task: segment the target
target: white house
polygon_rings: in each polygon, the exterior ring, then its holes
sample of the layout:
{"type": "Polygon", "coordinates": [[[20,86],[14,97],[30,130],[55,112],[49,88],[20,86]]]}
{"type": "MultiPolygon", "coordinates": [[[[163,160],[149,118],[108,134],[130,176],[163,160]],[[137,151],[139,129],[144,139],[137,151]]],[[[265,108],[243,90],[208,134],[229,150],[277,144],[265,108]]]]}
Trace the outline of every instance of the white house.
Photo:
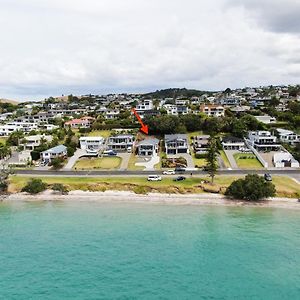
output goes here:
{"type": "Polygon", "coordinates": [[[168,115],[178,115],[177,108],[177,106],[172,104],[164,104],[163,107],[167,112],[168,115]]]}
{"type": "Polygon", "coordinates": [[[273,159],[274,166],[278,168],[290,167],[295,168],[299,168],[299,162],[296,160],[294,158],[289,152],[279,152],[274,154],[273,159]]]}
{"type": "Polygon", "coordinates": [[[99,136],[97,137],[80,137],[79,142],[80,140],[80,148],[88,153],[97,153],[103,148],[104,142],[105,141],[103,137],[99,136]]]}
{"type": "Polygon", "coordinates": [[[292,131],[284,129],[278,128],[276,131],[279,137],[279,140],[284,143],[293,144],[299,142],[300,142],[300,135],[299,135],[292,131]]]}
{"type": "Polygon", "coordinates": [[[53,139],[53,137],[49,135],[34,135],[30,136],[25,136],[23,140],[24,140],[22,144],[21,144],[24,148],[24,150],[33,150],[37,147],[41,145],[41,143],[44,139],[45,142],[51,142],[53,139]]]}
{"type": "Polygon", "coordinates": [[[142,100],[137,104],[136,108],[136,111],[143,111],[150,110],[154,109],[153,101],[149,99],[144,99],[146,100],[142,100]]]}
{"type": "Polygon", "coordinates": [[[37,130],[38,128],[37,124],[33,123],[14,122],[12,122],[4,125],[0,126],[0,136],[7,136],[11,134],[12,132],[21,131],[25,133],[27,133],[33,130],[37,130]]]}
{"type": "Polygon", "coordinates": [[[59,157],[66,157],[67,155],[67,147],[63,145],[58,145],[58,146],[51,148],[45,151],[41,152],[41,157],[42,161],[47,162],[45,163],[50,163],[52,159],[59,157]]]}
{"type": "Polygon", "coordinates": [[[258,121],[263,123],[265,124],[269,124],[276,123],[276,119],[277,118],[266,115],[263,115],[265,116],[254,116],[258,121]]]}
{"type": "Polygon", "coordinates": [[[124,135],[120,135],[114,136],[109,138],[108,143],[108,147],[110,150],[121,151],[127,151],[131,149],[132,149],[134,142],[134,137],[133,135],[129,135],[123,134],[124,135]]]}
{"type": "Polygon", "coordinates": [[[278,150],[281,146],[277,141],[277,137],[271,134],[271,132],[267,131],[252,131],[248,133],[248,138],[247,140],[251,146],[260,151],[274,151],[278,150]]]}

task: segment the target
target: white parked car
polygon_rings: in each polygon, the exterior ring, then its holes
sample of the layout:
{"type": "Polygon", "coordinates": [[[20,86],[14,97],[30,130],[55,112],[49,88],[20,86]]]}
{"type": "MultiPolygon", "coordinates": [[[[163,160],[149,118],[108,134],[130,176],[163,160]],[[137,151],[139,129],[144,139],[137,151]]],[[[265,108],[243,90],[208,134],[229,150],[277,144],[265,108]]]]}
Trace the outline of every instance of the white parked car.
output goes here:
{"type": "Polygon", "coordinates": [[[149,175],[147,180],[150,181],[161,181],[162,180],[161,176],[157,175],[149,175]]]}
{"type": "Polygon", "coordinates": [[[162,173],[165,175],[175,175],[175,171],[173,170],[167,170],[162,173]]]}

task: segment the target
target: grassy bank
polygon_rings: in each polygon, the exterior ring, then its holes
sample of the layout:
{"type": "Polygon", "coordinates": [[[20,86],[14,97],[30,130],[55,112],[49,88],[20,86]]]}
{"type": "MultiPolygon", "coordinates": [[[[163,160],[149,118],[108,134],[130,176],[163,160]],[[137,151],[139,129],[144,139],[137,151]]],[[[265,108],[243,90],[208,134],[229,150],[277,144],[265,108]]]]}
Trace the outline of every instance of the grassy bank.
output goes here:
{"type": "MultiPolygon", "coordinates": [[[[180,194],[209,192],[218,193],[224,193],[226,189],[231,183],[231,182],[240,177],[234,176],[217,176],[215,180],[215,184],[211,185],[202,181],[208,180],[207,176],[202,178],[196,177],[188,178],[184,181],[180,182],[175,182],[170,178],[165,178],[160,182],[148,182],[146,176],[134,177],[68,177],[50,176],[48,177],[39,177],[46,183],[50,185],[56,183],[62,183],[70,190],[99,191],[113,190],[124,191],[133,191],[136,193],[140,194],[152,192],[163,193],[176,193],[180,194]]],[[[288,177],[274,177],[273,180],[277,190],[277,196],[282,197],[296,197],[300,190],[300,185],[288,177]]],[[[21,191],[22,187],[26,184],[30,177],[18,176],[10,176],[9,192],[13,193],[21,191]]]]}
{"type": "Polygon", "coordinates": [[[73,169],[78,170],[85,170],[104,169],[109,169],[107,170],[113,169],[117,169],[120,167],[122,160],[120,157],[105,157],[101,158],[83,158],[77,161],[73,169]]]}
{"type": "Polygon", "coordinates": [[[251,154],[240,153],[236,153],[235,155],[234,153],[234,158],[237,164],[240,169],[262,169],[263,167],[261,163],[259,161],[254,154],[250,153],[251,154]]]}

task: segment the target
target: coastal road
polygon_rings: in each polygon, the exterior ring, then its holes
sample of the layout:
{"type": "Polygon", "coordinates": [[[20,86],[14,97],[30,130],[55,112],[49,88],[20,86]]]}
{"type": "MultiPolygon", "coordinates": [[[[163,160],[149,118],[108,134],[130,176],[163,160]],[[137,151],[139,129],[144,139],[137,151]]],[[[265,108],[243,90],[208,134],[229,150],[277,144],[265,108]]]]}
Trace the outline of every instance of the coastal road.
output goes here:
{"type": "MultiPolygon", "coordinates": [[[[57,171],[49,170],[15,170],[13,174],[28,176],[67,176],[78,177],[82,176],[86,177],[88,176],[92,177],[123,176],[147,176],[153,174],[162,174],[162,171],[130,171],[126,170],[104,171],[75,171],[61,170],[57,171]]],[[[238,175],[257,174],[262,175],[266,173],[269,173],[273,175],[283,176],[287,176],[292,178],[300,182],[300,169],[283,169],[275,170],[277,169],[267,170],[232,170],[224,169],[218,171],[217,175],[226,175],[231,176],[238,175]]],[[[194,177],[195,176],[203,176],[207,175],[207,172],[200,170],[195,171],[187,171],[184,173],[188,175],[192,173],[194,177]]]]}

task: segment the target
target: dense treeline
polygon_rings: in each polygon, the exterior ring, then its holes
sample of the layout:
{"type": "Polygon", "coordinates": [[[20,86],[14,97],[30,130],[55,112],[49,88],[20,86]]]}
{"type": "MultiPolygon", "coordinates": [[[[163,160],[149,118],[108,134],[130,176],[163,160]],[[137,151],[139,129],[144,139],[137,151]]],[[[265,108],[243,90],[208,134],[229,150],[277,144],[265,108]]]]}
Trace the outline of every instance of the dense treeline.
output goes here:
{"type": "Polygon", "coordinates": [[[185,97],[189,98],[195,96],[200,96],[204,94],[210,94],[213,92],[201,91],[192,89],[180,88],[170,88],[168,89],[158,90],[154,92],[146,94],[145,95],[146,97],[163,98],[173,98],[175,99],[177,97],[185,97]]]}
{"type": "Polygon", "coordinates": [[[160,135],[178,133],[183,133],[197,131],[202,131],[208,134],[213,135],[222,132],[230,134],[240,138],[246,136],[248,130],[261,130],[265,129],[265,126],[250,115],[245,115],[238,119],[234,117],[230,117],[228,116],[220,118],[212,117],[207,117],[203,115],[188,114],[180,116],[164,115],[145,118],[145,123],[149,126],[150,134],[156,135],[160,135]]]}

